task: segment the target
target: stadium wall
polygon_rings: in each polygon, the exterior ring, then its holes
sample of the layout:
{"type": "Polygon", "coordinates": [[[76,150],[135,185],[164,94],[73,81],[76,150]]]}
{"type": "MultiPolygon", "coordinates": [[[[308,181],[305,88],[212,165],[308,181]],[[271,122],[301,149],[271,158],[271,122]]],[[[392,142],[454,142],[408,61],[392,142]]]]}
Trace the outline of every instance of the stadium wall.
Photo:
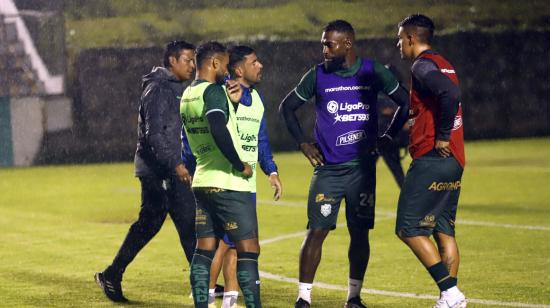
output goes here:
{"type": "MultiPolygon", "coordinates": [[[[546,102],[550,94],[550,84],[546,82],[550,68],[550,62],[545,61],[550,45],[549,32],[529,31],[491,33],[464,32],[438,37],[434,46],[455,65],[461,83],[466,139],[488,139],[550,135],[550,105],[546,102]]],[[[76,65],[76,73],[72,86],[74,94],[74,124],[72,129],[46,134],[39,162],[44,163],[110,161],[131,160],[135,149],[138,100],[141,92],[139,79],[154,66],[161,63],[162,48],[115,49],[111,48],[86,50],[80,53],[76,65]]],[[[259,88],[265,98],[269,134],[272,146],[276,150],[292,150],[297,149],[277,113],[278,104],[297,83],[305,72],[315,64],[322,61],[320,42],[255,42],[249,44],[255,47],[264,65],[264,80],[259,88]]],[[[402,75],[401,80],[408,84],[408,64],[400,59],[395,39],[384,38],[357,41],[359,55],[373,58],[382,63],[394,65],[402,75]]],[[[304,129],[311,133],[314,120],[311,116],[313,110],[310,104],[298,112],[304,123],[304,129]]]]}

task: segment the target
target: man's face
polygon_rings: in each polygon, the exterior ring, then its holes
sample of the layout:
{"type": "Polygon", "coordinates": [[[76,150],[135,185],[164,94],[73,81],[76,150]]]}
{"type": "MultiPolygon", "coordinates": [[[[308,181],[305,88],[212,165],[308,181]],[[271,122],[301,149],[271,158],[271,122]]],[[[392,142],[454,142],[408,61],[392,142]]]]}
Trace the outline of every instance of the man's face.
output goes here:
{"type": "Polygon", "coordinates": [[[225,82],[225,77],[229,75],[228,71],[229,57],[228,53],[219,53],[214,56],[215,65],[216,77],[216,83],[220,84],[224,84],[225,82]]]}
{"type": "Polygon", "coordinates": [[[324,64],[325,68],[329,71],[334,71],[338,70],[342,68],[345,61],[345,57],[348,51],[348,47],[346,45],[346,40],[348,39],[345,33],[342,33],[334,31],[327,32],[323,32],[321,41],[324,60],[324,64]]]}
{"type": "Polygon", "coordinates": [[[185,49],[180,51],[178,58],[172,57],[170,59],[170,63],[171,67],[170,68],[172,72],[178,79],[182,81],[186,81],[191,79],[196,66],[195,65],[195,55],[193,50],[185,49]]]}
{"type": "Polygon", "coordinates": [[[251,54],[247,55],[239,66],[240,71],[241,70],[244,81],[250,85],[254,85],[259,83],[261,81],[263,65],[258,59],[256,53],[251,54]]]}
{"type": "Polygon", "coordinates": [[[415,56],[413,56],[413,51],[411,42],[412,36],[407,33],[403,27],[399,27],[398,34],[398,40],[397,47],[399,48],[402,60],[403,59],[411,59],[415,56]]]}

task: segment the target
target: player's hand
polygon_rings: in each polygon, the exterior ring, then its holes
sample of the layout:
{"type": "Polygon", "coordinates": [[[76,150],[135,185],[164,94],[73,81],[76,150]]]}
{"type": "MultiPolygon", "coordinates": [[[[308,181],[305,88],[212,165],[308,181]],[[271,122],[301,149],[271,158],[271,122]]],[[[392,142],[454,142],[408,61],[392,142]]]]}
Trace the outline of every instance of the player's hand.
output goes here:
{"type": "Polygon", "coordinates": [[[177,178],[182,182],[190,186],[191,186],[192,181],[192,177],[187,169],[184,164],[178,164],[175,169],[177,178]]]}
{"type": "Polygon", "coordinates": [[[268,179],[271,186],[275,191],[274,194],[274,199],[275,201],[279,200],[282,195],[282,184],[279,178],[278,174],[271,174],[268,179]]]}
{"type": "Polygon", "coordinates": [[[242,89],[239,82],[234,80],[227,80],[225,86],[226,84],[226,90],[228,95],[230,99],[233,103],[239,103],[242,96],[242,89]]]}
{"type": "Polygon", "coordinates": [[[390,135],[384,134],[381,136],[377,137],[376,147],[379,154],[385,152],[390,147],[393,140],[390,135]]]}
{"type": "Polygon", "coordinates": [[[248,163],[244,162],[243,161],[244,167],[244,171],[243,169],[242,173],[245,178],[249,178],[253,175],[253,171],[251,166],[248,163]]]}
{"type": "Polygon", "coordinates": [[[450,142],[448,141],[440,140],[436,140],[435,149],[438,153],[440,156],[445,157],[445,158],[450,156],[451,155],[451,151],[449,146],[450,142]]]}
{"type": "Polygon", "coordinates": [[[324,158],[320,151],[319,150],[316,144],[312,143],[301,143],[300,145],[300,149],[302,152],[310,162],[313,167],[322,166],[324,165],[324,158]]]}

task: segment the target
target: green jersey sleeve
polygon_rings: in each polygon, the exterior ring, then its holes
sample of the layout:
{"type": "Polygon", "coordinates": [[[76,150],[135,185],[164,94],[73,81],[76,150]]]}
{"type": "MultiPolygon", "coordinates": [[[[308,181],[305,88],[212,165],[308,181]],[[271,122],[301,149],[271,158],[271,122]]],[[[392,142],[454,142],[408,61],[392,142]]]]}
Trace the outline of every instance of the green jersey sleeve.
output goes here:
{"type": "Polygon", "coordinates": [[[313,67],[303,76],[296,88],[295,91],[298,97],[304,101],[306,101],[315,96],[316,88],[316,76],[315,67],[313,67]]]}
{"type": "Polygon", "coordinates": [[[227,122],[228,116],[228,102],[226,94],[222,86],[217,84],[210,84],[205,90],[203,95],[205,106],[205,115],[211,112],[220,111],[224,113],[227,122]]]}
{"type": "Polygon", "coordinates": [[[385,94],[390,95],[394,93],[398,89],[399,85],[398,81],[391,71],[381,64],[376,61],[374,65],[374,70],[376,78],[376,88],[380,91],[384,92],[385,94]]]}

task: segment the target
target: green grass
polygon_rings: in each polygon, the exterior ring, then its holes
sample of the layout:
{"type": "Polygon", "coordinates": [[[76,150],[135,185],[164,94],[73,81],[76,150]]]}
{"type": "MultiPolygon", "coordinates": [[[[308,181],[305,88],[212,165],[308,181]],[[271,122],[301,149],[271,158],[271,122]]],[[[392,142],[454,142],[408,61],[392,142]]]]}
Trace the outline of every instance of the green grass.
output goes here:
{"type": "Polygon", "coordinates": [[[322,28],[328,21],[339,18],[348,20],[354,25],[358,38],[396,36],[396,24],[406,16],[412,13],[421,12],[434,18],[439,34],[471,30],[492,31],[532,29],[548,29],[550,2],[537,0],[518,1],[510,0],[435,1],[431,0],[410,1],[398,0],[333,0],[259,1],[237,1],[225,1],[221,0],[201,1],[164,1],[129,0],[99,1],[84,1],[70,0],[66,6],[66,41],[70,53],[85,48],[116,46],[138,46],[158,44],[176,37],[182,37],[194,41],[200,39],[215,39],[228,41],[261,39],[282,40],[319,40],[322,28]]]}
{"type": "MultiPolygon", "coordinates": [[[[139,188],[131,163],[115,164],[0,169],[0,307],[111,307],[93,281],[93,273],[104,268],[113,258],[131,223],[137,217],[139,206],[139,188]]],[[[468,163],[464,174],[457,226],[457,236],[461,250],[460,286],[469,298],[550,305],[550,231],[465,224],[472,221],[550,227],[550,138],[522,140],[471,142],[466,147],[468,163]]],[[[377,226],[372,232],[372,253],[365,286],[372,289],[436,295],[436,288],[426,272],[412,254],[393,234],[395,212],[398,190],[386,167],[380,162],[378,170],[377,205],[377,226]]],[[[188,269],[172,223],[168,220],[162,230],[138,256],[128,269],[124,281],[125,294],[135,302],[135,307],[172,307],[191,306],[188,269]]],[[[311,169],[300,153],[276,153],[276,159],[279,165],[285,191],[282,204],[275,206],[262,201],[259,205],[260,239],[303,231],[306,223],[305,204],[311,169]]],[[[327,240],[316,281],[347,286],[347,260],[346,255],[348,236],[344,227],[338,227],[327,240]]],[[[301,236],[263,245],[260,266],[261,271],[292,278],[297,276],[298,254],[302,240],[301,236]]],[[[290,307],[295,299],[297,286],[291,283],[262,279],[262,294],[264,307],[290,307]]],[[[371,307],[429,307],[434,300],[363,294],[371,307]]],[[[345,297],[345,291],[314,288],[314,307],[340,307],[345,297]]],[[[260,176],[258,200],[270,200],[271,190],[260,176]]],[[[489,305],[472,304],[468,307],[497,307],[489,305]]],[[[342,214],[339,222],[344,223],[342,214]]]]}

